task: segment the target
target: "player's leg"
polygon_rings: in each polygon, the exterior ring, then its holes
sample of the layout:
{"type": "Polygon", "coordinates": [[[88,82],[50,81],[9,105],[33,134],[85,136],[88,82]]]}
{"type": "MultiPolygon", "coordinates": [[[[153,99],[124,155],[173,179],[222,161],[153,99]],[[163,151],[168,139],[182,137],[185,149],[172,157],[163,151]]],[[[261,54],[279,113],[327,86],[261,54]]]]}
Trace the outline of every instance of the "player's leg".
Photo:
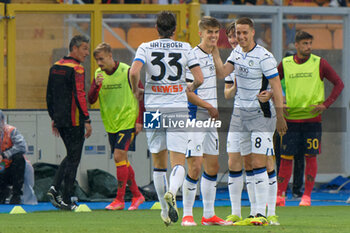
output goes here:
{"type": "Polygon", "coordinates": [[[192,211],[197,191],[197,186],[199,178],[201,171],[203,159],[203,142],[205,134],[204,132],[188,132],[188,148],[186,153],[186,157],[188,168],[187,175],[183,183],[183,189],[182,187],[183,195],[183,217],[181,225],[184,226],[193,226],[197,225],[193,219],[193,213],[192,211]]]}
{"type": "Polygon", "coordinates": [[[292,196],[297,199],[301,199],[303,193],[302,192],[302,187],[304,183],[304,176],[305,164],[304,151],[300,151],[300,149],[297,154],[294,157],[293,176],[292,196]]]}
{"type": "Polygon", "coordinates": [[[205,135],[203,142],[203,167],[204,171],[201,178],[201,182],[200,186],[203,202],[203,216],[201,221],[202,225],[231,225],[233,222],[228,222],[216,216],[214,208],[215,203],[217,180],[217,174],[219,170],[219,164],[218,160],[219,150],[219,145],[218,134],[216,129],[210,129],[205,135]]]}
{"type": "Polygon", "coordinates": [[[253,131],[251,136],[252,152],[252,164],[253,168],[255,189],[256,205],[256,221],[251,223],[261,225],[265,225],[267,222],[266,217],[266,206],[268,199],[269,182],[267,170],[267,155],[273,155],[273,137],[274,127],[270,126],[276,122],[272,119],[263,118],[258,121],[253,122],[260,125],[255,127],[256,131],[253,131]]]}
{"type": "Polygon", "coordinates": [[[204,154],[204,159],[203,163],[204,171],[201,178],[201,185],[200,185],[203,202],[203,216],[201,221],[202,225],[229,225],[233,222],[228,222],[216,216],[214,208],[215,202],[216,193],[217,177],[218,169],[219,171],[218,155],[212,155],[204,154]]]}
{"type": "Polygon", "coordinates": [[[300,144],[301,140],[300,127],[297,123],[293,123],[287,122],[288,129],[286,133],[281,140],[281,156],[279,172],[277,181],[278,183],[277,198],[276,202],[277,206],[285,206],[285,195],[292,172],[293,168],[293,162],[294,156],[298,151],[301,145],[300,144]]]}
{"type": "Polygon", "coordinates": [[[241,213],[241,199],[243,187],[243,169],[242,171],[243,163],[242,158],[240,152],[240,131],[238,127],[234,128],[232,124],[233,119],[232,117],[229,132],[227,138],[228,165],[229,170],[228,185],[230,199],[231,205],[231,215],[227,216],[226,221],[236,222],[242,220],[241,213]]]}
{"type": "Polygon", "coordinates": [[[302,206],[311,206],[311,193],[314,186],[315,180],[317,173],[317,159],[316,155],[320,153],[321,145],[321,139],[322,133],[321,122],[315,123],[303,123],[303,134],[305,150],[306,154],[305,155],[305,189],[301,201],[299,205],[302,206]]]}
{"type": "Polygon", "coordinates": [[[229,170],[228,185],[229,192],[231,205],[231,215],[227,217],[226,221],[230,221],[234,222],[242,220],[241,215],[241,199],[243,187],[243,169],[242,171],[243,164],[241,155],[238,151],[234,153],[228,153],[229,160],[228,161],[229,170]]]}
{"type": "MultiPolygon", "coordinates": [[[[128,169],[128,175],[127,184],[133,196],[131,206],[127,209],[130,210],[134,210],[138,209],[139,205],[143,203],[145,200],[144,196],[141,193],[137,185],[135,178],[135,173],[133,168],[129,161],[128,161],[127,165],[128,169]]],[[[128,150],[129,151],[135,151],[135,143],[136,139],[135,137],[131,138],[133,139],[130,143],[128,150]]],[[[132,129],[132,133],[134,133],[136,129],[132,129]]]]}
{"type": "Polygon", "coordinates": [[[275,168],[275,160],[274,156],[267,156],[267,169],[269,181],[268,184],[268,197],[267,208],[268,206],[267,218],[269,222],[270,225],[280,225],[278,221],[278,218],[276,214],[276,208],[277,188],[277,182],[275,168]]]}
{"type": "Polygon", "coordinates": [[[184,164],[185,166],[185,154],[187,149],[188,137],[187,133],[182,131],[167,131],[167,137],[166,141],[170,156],[170,162],[172,167],[172,171],[169,180],[169,190],[164,196],[165,199],[168,205],[168,214],[172,222],[177,222],[178,218],[178,212],[176,202],[176,195],[178,190],[183,184],[185,173],[184,164]]]}
{"type": "Polygon", "coordinates": [[[167,226],[171,224],[171,221],[168,215],[168,209],[167,204],[164,198],[165,193],[168,191],[167,170],[168,152],[166,148],[166,135],[165,131],[152,129],[153,130],[146,130],[146,134],[147,138],[148,146],[149,149],[152,154],[153,168],[153,178],[155,189],[157,193],[157,196],[161,206],[161,218],[164,223],[167,226]]]}
{"type": "Polygon", "coordinates": [[[194,204],[197,191],[197,186],[200,174],[201,174],[201,170],[203,158],[202,156],[194,156],[193,153],[190,157],[189,155],[190,152],[186,154],[187,158],[188,172],[184,181],[182,190],[183,192],[183,217],[181,225],[184,226],[193,226],[198,225],[194,222],[193,217],[193,206],[194,204]]]}

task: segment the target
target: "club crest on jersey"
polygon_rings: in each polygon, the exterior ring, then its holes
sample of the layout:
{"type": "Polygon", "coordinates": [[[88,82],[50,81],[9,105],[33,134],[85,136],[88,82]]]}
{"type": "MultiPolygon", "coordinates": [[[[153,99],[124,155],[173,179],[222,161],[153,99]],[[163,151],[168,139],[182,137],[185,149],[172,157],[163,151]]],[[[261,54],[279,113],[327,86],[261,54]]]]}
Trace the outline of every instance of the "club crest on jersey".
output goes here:
{"type": "Polygon", "coordinates": [[[253,66],[254,65],[254,61],[252,60],[250,60],[248,64],[249,66],[253,66]]]}

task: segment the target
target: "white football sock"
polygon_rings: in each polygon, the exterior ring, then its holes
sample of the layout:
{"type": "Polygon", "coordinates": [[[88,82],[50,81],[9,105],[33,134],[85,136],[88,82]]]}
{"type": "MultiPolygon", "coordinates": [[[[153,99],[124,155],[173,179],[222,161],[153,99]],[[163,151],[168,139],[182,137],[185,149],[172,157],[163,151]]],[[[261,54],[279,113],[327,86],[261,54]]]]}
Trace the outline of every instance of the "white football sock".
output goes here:
{"type": "Polygon", "coordinates": [[[180,165],[176,165],[172,170],[172,171],[169,178],[169,191],[173,193],[176,196],[178,190],[183,184],[184,179],[185,175],[185,171],[184,167],[180,165]]]}
{"type": "Polygon", "coordinates": [[[256,204],[255,189],[254,174],[252,170],[248,170],[250,171],[246,171],[246,185],[249,199],[250,203],[250,214],[251,216],[255,216],[257,212],[256,211],[256,204]]]}
{"type": "Polygon", "coordinates": [[[166,169],[165,169],[161,171],[153,171],[153,178],[155,189],[157,193],[158,199],[160,203],[162,211],[162,215],[165,216],[169,215],[168,214],[168,209],[167,204],[164,198],[164,196],[168,189],[168,186],[166,174],[166,169]]]}
{"type": "Polygon", "coordinates": [[[193,211],[192,213],[194,203],[195,201],[198,180],[194,180],[187,176],[184,181],[182,190],[183,194],[183,217],[188,216],[193,216],[193,211]]]}
{"type": "Polygon", "coordinates": [[[234,215],[241,217],[241,200],[243,185],[243,179],[242,170],[238,172],[234,172],[230,171],[228,179],[228,186],[230,198],[231,206],[231,214],[234,215]]]}
{"type": "Polygon", "coordinates": [[[255,187],[255,191],[257,210],[256,208],[257,214],[262,214],[260,215],[266,216],[266,208],[268,197],[268,175],[266,169],[267,168],[260,168],[258,169],[254,169],[254,175],[255,187]]]}
{"type": "Polygon", "coordinates": [[[272,216],[276,215],[275,210],[276,210],[276,206],[277,188],[277,183],[276,174],[274,170],[272,172],[268,173],[269,180],[268,197],[267,206],[268,204],[268,212],[267,216],[272,216]]]}
{"type": "Polygon", "coordinates": [[[215,215],[214,206],[215,199],[216,195],[216,182],[217,176],[210,176],[208,175],[204,172],[201,178],[201,183],[200,187],[203,201],[203,217],[206,218],[210,218],[214,216],[215,215]]]}

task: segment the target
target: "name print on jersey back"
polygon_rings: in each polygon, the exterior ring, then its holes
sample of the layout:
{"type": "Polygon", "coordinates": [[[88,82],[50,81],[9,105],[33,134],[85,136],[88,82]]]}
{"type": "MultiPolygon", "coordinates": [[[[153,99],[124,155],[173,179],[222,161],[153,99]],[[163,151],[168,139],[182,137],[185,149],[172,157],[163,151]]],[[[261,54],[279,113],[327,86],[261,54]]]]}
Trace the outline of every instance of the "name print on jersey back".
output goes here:
{"type": "Polygon", "coordinates": [[[176,41],[169,39],[158,39],[156,40],[141,44],[136,54],[135,58],[144,62],[146,70],[145,101],[145,107],[148,108],[162,107],[167,106],[173,108],[186,108],[187,104],[187,97],[185,91],[187,87],[185,80],[185,68],[198,64],[198,60],[192,51],[189,43],[176,41]]]}

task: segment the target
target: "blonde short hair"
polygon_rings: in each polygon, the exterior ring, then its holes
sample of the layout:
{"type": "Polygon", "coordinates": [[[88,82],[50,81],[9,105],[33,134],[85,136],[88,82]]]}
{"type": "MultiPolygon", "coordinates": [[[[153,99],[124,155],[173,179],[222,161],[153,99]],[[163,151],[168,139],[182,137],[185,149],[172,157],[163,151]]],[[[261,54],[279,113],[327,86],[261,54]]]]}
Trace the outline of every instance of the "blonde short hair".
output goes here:
{"type": "Polygon", "coordinates": [[[100,43],[94,50],[93,52],[94,58],[98,53],[103,52],[108,53],[112,53],[112,49],[110,45],[108,43],[104,42],[100,43]]]}

